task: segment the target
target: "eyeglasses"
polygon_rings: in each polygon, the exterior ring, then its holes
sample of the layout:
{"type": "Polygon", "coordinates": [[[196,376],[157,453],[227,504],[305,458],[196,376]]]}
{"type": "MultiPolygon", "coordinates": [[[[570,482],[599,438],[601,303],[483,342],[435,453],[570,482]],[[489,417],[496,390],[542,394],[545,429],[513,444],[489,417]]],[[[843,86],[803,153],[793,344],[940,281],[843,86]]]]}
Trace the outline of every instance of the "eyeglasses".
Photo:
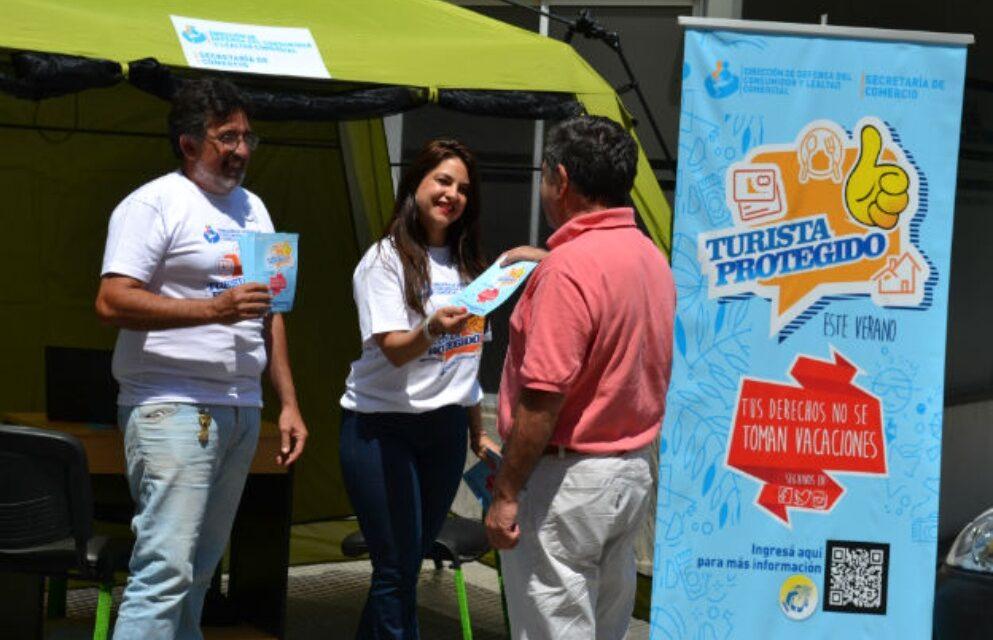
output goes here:
{"type": "Polygon", "coordinates": [[[258,147],[260,140],[258,135],[250,131],[243,134],[235,131],[228,131],[218,136],[208,136],[209,138],[218,142],[225,149],[229,151],[235,151],[243,139],[248,148],[253,151],[258,147]]]}

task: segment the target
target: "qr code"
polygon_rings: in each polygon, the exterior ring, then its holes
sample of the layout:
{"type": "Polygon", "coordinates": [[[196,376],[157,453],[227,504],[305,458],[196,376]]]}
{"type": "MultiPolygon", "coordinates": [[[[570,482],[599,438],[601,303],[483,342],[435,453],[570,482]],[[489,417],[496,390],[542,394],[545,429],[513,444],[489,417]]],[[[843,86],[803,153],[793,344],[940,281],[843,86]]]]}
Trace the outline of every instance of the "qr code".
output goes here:
{"type": "Polygon", "coordinates": [[[828,540],[826,546],[826,556],[827,560],[824,589],[824,610],[833,612],[875,614],[882,615],[886,614],[889,555],[889,544],[883,543],[842,541],[828,540]]]}

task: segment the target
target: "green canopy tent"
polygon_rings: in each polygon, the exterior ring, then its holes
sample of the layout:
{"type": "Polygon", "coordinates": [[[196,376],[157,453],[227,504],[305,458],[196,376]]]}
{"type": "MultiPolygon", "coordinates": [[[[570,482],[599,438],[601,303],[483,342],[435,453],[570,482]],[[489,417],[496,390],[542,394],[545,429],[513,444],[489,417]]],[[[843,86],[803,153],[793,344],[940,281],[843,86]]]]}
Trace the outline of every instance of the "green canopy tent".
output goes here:
{"type": "MultiPolygon", "coordinates": [[[[0,300],[0,409],[35,412],[44,408],[44,345],[111,348],[115,331],[99,325],[92,310],[108,217],[115,204],[135,187],[175,167],[164,131],[167,103],[136,86],[138,70],[157,70],[178,76],[200,73],[189,69],[169,15],[259,25],[310,28],[332,80],[240,75],[234,78],[241,86],[275,95],[333,96],[342,91],[386,86],[411,88],[411,104],[442,101],[451,91],[550,92],[575,97],[589,113],[605,115],[632,129],[632,122],[613,89],[568,46],[437,0],[299,0],[285,5],[265,0],[65,0],[4,0],[0,24],[0,188],[8,270],[0,300]],[[10,96],[23,80],[16,63],[21,52],[41,52],[110,61],[113,73],[104,88],[89,88],[38,101],[10,96]]],[[[301,233],[303,268],[298,286],[297,308],[287,319],[300,404],[313,436],[295,474],[295,520],[310,521],[350,513],[336,464],[337,401],[359,341],[351,305],[350,274],[368,241],[379,234],[392,206],[392,183],[381,119],[352,113],[347,123],[314,117],[253,122],[266,143],[253,156],[246,185],[264,199],[278,228],[301,233]]],[[[643,152],[632,198],[648,230],[662,249],[668,251],[672,215],[643,152]]]]}

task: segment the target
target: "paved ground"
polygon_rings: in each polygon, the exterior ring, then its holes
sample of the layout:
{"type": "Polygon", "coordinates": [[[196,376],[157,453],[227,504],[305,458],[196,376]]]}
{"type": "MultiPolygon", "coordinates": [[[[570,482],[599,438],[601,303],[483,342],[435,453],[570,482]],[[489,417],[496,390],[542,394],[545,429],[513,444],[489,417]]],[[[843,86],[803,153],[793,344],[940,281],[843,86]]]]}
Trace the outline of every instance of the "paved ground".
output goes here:
{"type": "MultiPolygon", "coordinates": [[[[371,566],[365,561],[293,567],[290,571],[288,606],[288,640],[347,639],[353,637],[357,617],[365,598],[371,566]]],[[[435,571],[431,562],[424,565],[420,580],[419,594],[421,634],[425,640],[455,640],[462,637],[454,586],[453,573],[449,570],[435,571]]],[[[495,570],[484,565],[474,563],[464,566],[474,640],[498,640],[506,637],[495,570]]],[[[85,618],[93,615],[96,602],[96,591],[91,589],[71,590],[68,601],[68,623],[52,630],[47,636],[48,640],[82,640],[90,638],[92,632],[85,618]]],[[[260,636],[229,629],[215,629],[207,637],[244,640],[260,636]]],[[[648,624],[638,620],[633,620],[626,640],[643,640],[648,638],[648,624]]],[[[115,608],[119,601],[120,589],[115,591],[115,608]]]]}

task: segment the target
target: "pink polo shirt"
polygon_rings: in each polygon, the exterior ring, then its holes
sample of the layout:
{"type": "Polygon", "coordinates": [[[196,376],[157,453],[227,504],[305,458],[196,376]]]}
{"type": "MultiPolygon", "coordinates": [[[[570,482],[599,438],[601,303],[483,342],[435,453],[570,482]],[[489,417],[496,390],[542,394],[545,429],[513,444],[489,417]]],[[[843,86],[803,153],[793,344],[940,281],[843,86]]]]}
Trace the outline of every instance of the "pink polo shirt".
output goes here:
{"type": "Polygon", "coordinates": [[[550,444],[565,446],[585,453],[608,453],[628,451],[650,444],[660,429],[670,374],[675,294],[670,268],[662,253],[637,229],[632,208],[617,208],[573,217],[547,240],[551,252],[532,274],[511,317],[509,345],[504,365],[499,398],[498,429],[505,440],[513,428],[513,415],[522,387],[564,394],[565,400],[550,444]]]}

